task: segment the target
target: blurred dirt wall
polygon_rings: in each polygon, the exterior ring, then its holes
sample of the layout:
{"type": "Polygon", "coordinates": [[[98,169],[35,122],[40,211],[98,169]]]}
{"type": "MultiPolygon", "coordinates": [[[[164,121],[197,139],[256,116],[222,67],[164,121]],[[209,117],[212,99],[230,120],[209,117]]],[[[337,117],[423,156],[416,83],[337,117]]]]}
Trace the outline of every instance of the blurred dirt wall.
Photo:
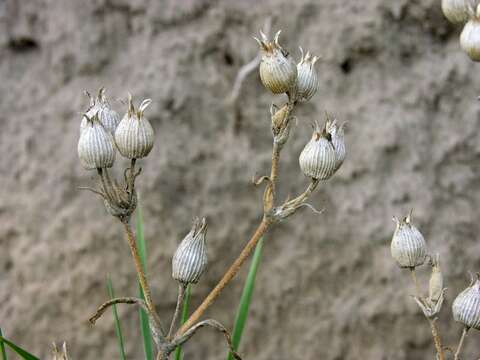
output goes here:
{"type": "MultiPolygon", "coordinates": [[[[426,237],[430,251],[441,255],[448,295],[439,323],[446,344],[455,345],[462,328],[451,319],[450,307],[454,296],[468,284],[467,271],[480,271],[480,142],[479,65],[471,62],[459,49],[458,38],[461,28],[450,25],[441,15],[440,0],[259,1],[91,0],[2,0],[0,6],[0,324],[7,337],[46,359],[52,341],[68,341],[72,359],[118,359],[113,321],[109,313],[92,328],[85,320],[106,298],[105,277],[110,273],[118,295],[135,295],[137,291],[131,258],[119,224],[107,215],[98,199],[76,187],[94,184],[94,175],[82,169],[77,158],[80,114],[88,104],[81,92],[105,86],[115,109],[123,114],[125,106],[114,100],[132,92],[137,100],[150,96],[154,101],[146,113],[156,131],[156,146],[142,165],[144,171],[139,180],[149,253],[148,270],[157,307],[166,320],[173,313],[177,285],[170,279],[170,258],[195,216],[208,216],[210,267],[194,292],[192,303],[197,305],[218,280],[260,220],[262,190],[250,185],[251,176],[268,172],[271,143],[268,109],[272,101],[279,104],[284,100],[267,93],[255,72],[245,81],[237,112],[223,104],[239,68],[257,54],[257,45],[253,38],[269,15],[274,17],[274,29],[282,29],[281,43],[298,58],[298,45],[323,58],[317,65],[321,88],[312,100],[298,109],[298,125],[283,153],[279,185],[281,198],[302,191],[308,182],[298,168],[298,155],[310,136],[310,121],[321,118],[325,110],[348,122],[348,158],[339,172],[312,199],[313,205],[326,210],[319,216],[305,210],[268,234],[251,311],[241,349],[245,359],[388,359],[397,360],[432,359],[434,350],[428,326],[410,296],[414,290],[407,273],[399,269],[390,258],[389,245],[394,226],[391,215],[401,216],[414,207],[414,220],[426,237]]],[[[224,359],[226,354],[223,337],[204,329],[185,348],[185,359],[224,359]]],[[[246,268],[207,313],[231,328],[246,268]]],[[[129,360],[143,358],[136,309],[120,307],[129,360]]],[[[464,354],[465,360],[480,356],[480,333],[471,331],[464,354]]],[[[426,267],[419,276],[424,285],[429,281],[426,267]]]]}

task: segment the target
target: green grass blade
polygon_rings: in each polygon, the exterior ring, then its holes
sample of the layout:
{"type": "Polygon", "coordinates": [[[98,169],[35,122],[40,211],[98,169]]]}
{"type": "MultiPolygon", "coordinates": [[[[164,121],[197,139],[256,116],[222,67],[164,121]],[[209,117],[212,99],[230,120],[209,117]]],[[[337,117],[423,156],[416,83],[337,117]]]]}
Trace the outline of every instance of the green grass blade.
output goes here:
{"type": "MultiPolygon", "coordinates": [[[[188,318],[189,314],[189,307],[191,292],[191,287],[192,286],[188,285],[186,291],[183,304],[181,318],[181,324],[185,323],[188,318]]],[[[181,360],[182,358],[182,354],[181,345],[176,348],[174,360],[181,360]]]]}
{"type": "MultiPolygon", "coordinates": [[[[138,203],[136,213],[136,243],[139,254],[145,274],[146,274],[146,246],[144,236],[144,229],[143,222],[142,213],[140,205],[140,200],[138,203]]],[[[140,323],[144,349],[145,359],[148,360],[153,360],[153,348],[152,337],[150,331],[148,315],[143,309],[139,309],[140,323]]],[[[144,295],[139,282],[138,282],[140,297],[144,300],[144,295]]]]}
{"type": "MultiPolygon", "coordinates": [[[[263,237],[258,243],[255,250],[244,287],[242,293],[235,320],[232,336],[232,341],[233,347],[236,351],[238,349],[248,316],[250,304],[252,299],[257,270],[261,259],[263,244],[263,237]]],[[[233,360],[233,356],[230,352],[226,360],[233,360]]]]}
{"type": "Polygon", "coordinates": [[[40,360],[39,358],[33,355],[16,345],[10,341],[0,336],[0,342],[7,345],[9,347],[23,359],[26,360],[40,360]]]}
{"type": "MultiPolygon", "coordinates": [[[[0,352],[2,356],[2,360],[7,360],[7,356],[5,346],[3,341],[1,339],[0,342],[0,352]]],[[[0,327],[0,337],[3,337],[2,331],[0,327]]]]}
{"type": "MultiPolygon", "coordinates": [[[[115,329],[120,355],[120,359],[122,360],[126,360],[123,337],[122,331],[116,305],[113,305],[112,310],[113,315],[114,317],[115,325],[115,329]]],[[[111,279],[110,277],[107,277],[107,289],[109,297],[112,299],[115,297],[114,291],[111,279]]]]}

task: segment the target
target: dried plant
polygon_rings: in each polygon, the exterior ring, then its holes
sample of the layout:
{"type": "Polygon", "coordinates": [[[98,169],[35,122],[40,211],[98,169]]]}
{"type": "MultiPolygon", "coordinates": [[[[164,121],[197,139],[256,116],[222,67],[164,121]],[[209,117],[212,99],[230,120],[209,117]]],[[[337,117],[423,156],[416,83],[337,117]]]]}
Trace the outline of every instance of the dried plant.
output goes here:
{"type": "Polygon", "coordinates": [[[459,294],[453,302],[452,311],[454,320],[462,324],[463,328],[459,343],[455,349],[443,346],[437,322],[444,300],[444,296],[447,289],[444,286],[443,276],[440,266],[440,258],[438,254],[434,256],[428,254],[426,242],[422,234],[412,223],[412,210],[406,217],[400,220],[394,217],[396,225],[391,244],[391,253],[400,268],[409,270],[415,286],[415,294],[413,298],[422,311],[430,326],[436,350],[436,356],[438,360],[445,360],[448,352],[453,354],[454,360],[458,360],[467,334],[471,328],[480,330],[480,274],[477,273],[477,280],[472,279],[469,287],[459,294]],[[416,275],[416,268],[422,266],[426,261],[431,267],[431,272],[428,290],[428,296],[424,296],[416,275]]]}
{"type": "Polygon", "coordinates": [[[116,304],[132,304],[144,309],[148,315],[152,334],[157,348],[157,360],[168,359],[174,349],[190,339],[200,327],[209,326],[223,333],[234,358],[241,359],[233,349],[229,333],[225,327],[215,320],[200,320],[203,314],[235,276],[260,239],[271,227],[296,213],[303,206],[318,212],[306,201],[322,181],[330,179],[344,161],[346,150],[344,140],[343,126],[328,117],[324,126],[315,121],[312,137],[300,155],[300,168],[310,181],[305,191],[293,199],[279,201],[277,194],[278,172],[281,152],[288,140],[296,120],[293,114],[296,107],[302,102],[310,100],[319,87],[314,65],[318,58],[301,50],[301,60],[297,65],[291,55],[279,44],[279,30],[271,42],[262,31],[259,39],[255,38],[261,49],[260,74],[263,85],[274,94],[286,93],[287,101],[281,106],[272,105],[270,110],[273,144],[270,174],[253,180],[256,185],[265,184],[263,199],[263,217],[253,235],[217,284],[181,327],[177,327],[178,316],[187,285],[197,283],[207,266],[206,232],[207,226],[206,219],[196,219],[191,230],[180,244],[173,257],[172,266],[172,277],[179,282],[177,305],[169,327],[165,327],[156,309],[145,273],[142,267],[130,221],[137,204],[135,183],[141,169],[136,170],[136,160],[147,156],[153,147],[154,131],[144,113],[151,100],[144,100],[136,111],[132,97],[129,93],[127,111],[121,122],[109,105],[102,87],[96,100],[91,98],[90,106],[83,116],[78,151],[81,163],[87,170],[96,170],[99,179],[97,188],[83,188],[91,191],[102,199],[108,213],[117,218],[123,226],[145,300],[133,297],[114,298],[102,304],[89,320],[93,325],[109,307],[116,304]],[[123,181],[118,181],[109,172],[115,161],[117,151],[124,157],[130,159],[130,166],[123,170],[123,181]]]}

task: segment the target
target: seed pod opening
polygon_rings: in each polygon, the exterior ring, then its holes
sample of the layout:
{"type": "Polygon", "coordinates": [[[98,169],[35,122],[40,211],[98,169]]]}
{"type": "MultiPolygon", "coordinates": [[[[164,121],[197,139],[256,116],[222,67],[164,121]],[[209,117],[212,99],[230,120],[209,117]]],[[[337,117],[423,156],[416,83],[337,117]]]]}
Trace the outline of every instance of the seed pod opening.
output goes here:
{"type": "Polygon", "coordinates": [[[331,141],[331,136],[327,133],[325,128],[322,129],[319,123],[315,121],[313,134],[311,140],[306,145],[300,154],[299,161],[300,167],[303,173],[307,176],[315,179],[324,180],[328,179],[335,173],[337,164],[337,159],[334,146],[331,141]]]}
{"type": "Polygon", "coordinates": [[[154,131],[149,121],[144,115],[144,111],[151,104],[151,99],[144,99],[136,111],[132,101],[132,97],[129,93],[128,102],[128,111],[120,122],[115,132],[115,142],[121,154],[125,157],[131,159],[136,159],[146,157],[153,147],[154,141],[154,131]]]}
{"type": "Polygon", "coordinates": [[[172,264],[172,277],[176,280],[184,284],[197,283],[203,273],[206,269],[208,263],[206,241],[206,237],[207,225],[205,217],[201,221],[197,218],[195,220],[191,230],[182,241],[178,247],[173,257],[172,264]]]}
{"type": "Polygon", "coordinates": [[[316,70],[314,66],[319,57],[315,56],[311,56],[310,52],[308,52],[304,55],[302,48],[300,46],[301,55],[301,59],[297,66],[297,70],[296,89],[296,98],[301,101],[306,101],[310,100],[317,91],[318,87],[318,79],[316,70]]]}
{"type": "Polygon", "coordinates": [[[93,118],[88,118],[87,115],[83,115],[87,120],[87,125],[81,133],[77,148],[80,161],[82,165],[85,169],[90,170],[101,168],[109,168],[113,166],[115,159],[116,152],[112,135],[108,133],[98,119],[98,114],[95,114],[93,118]]]}
{"type": "Polygon", "coordinates": [[[467,22],[473,14],[473,10],[476,6],[478,4],[478,0],[442,0],[441,6],[443,13],[448,20],[452,23],[456,24],[463,23],[467,22]]]}
{"type": "Polygon", "coordinates": [[[401,268],[408,268],[412,269],[423,264],[425,260],[427,251],[426,247],[426,243],[423,236],[420,232],[411,222],[411,218],[412,212],[408,216],[401,220],[394,218],[396,225],[391,244],[391,254],[401,268]]]}
{"type": "MultiPolygon", "coordinates": [[[[119,115],[111,108],[107,98],[105,94],[105,88],[101,88],[98,93],[96,98],[92,97],[88,92],[85,92],[90,99],[90,106],[86,113],[88,118],[92,118],[96,113],[100,122],[109,133],[113,136],[118,125],[120,121],[119,115]]],[[[87,118],[83,117],[81,122],[80,129],[81,133],[87,126],[88,124],[87,118]]]]}
{"type": "Polygon", "coordinates": [[[472,328],[480,330],[480,278],[477,273],[477,278],[472,285],[467,288],[459,294],[453,302],[452,309],[454,320],[461,323],[468,328],[472,328]]]}
{"type": "Polygon", "coordinates": [[[433,302],[437,302],[440,298],[442,294],[443,290],[443,277],[440,266],[439,255],[437,254],[436,258],[432,258],[431,264],[432,268],[431,271],[431,276],[429,282],[429,300],[433,302]]]}
{"type": "Polygon", "coordinates": [[[462,49],[466,52],[470,59],[477,62],[480,61],[480,13],[466,23],[460,36],[460,44],[462,49]]]}
{"type": "Polygon", "coordinates": [[[297,77],[297,67],[290,54],[280,46],[278,39],[281,31],[278,31],[275,36],[273,41],[269,41],[263,32],[260,32],[261,36],[261,40],[257,38],[253,38],[260,44],[262,58],[261,59],[259,70],[261,80],[264,86],[274,94],[286,93],[292,88],[294,88],[297,77]]]}
{"type": "Polygon", "coordinates": [[[327,118],[326,129],[327,133],[331,136],[331,141],[333,146],[334,146],[336,157],[335,171],[338,170],[343,163],[345,159],[346,155],[346,147],[345,143],[344,134],[345,123],[340,124],[339,126],[336,119],[331,120],[327,118]]]}

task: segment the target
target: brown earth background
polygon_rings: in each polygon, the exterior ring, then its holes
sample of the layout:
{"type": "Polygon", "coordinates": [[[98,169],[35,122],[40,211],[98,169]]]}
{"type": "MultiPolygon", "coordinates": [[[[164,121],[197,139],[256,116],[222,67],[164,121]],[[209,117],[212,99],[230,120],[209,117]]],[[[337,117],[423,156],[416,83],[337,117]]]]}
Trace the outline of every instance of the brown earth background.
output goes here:
{"type": "MultiPolygon", "coordinates": [[[[255,72],[245,81],[237,112],[223,104],[239,68],[258,53],[253,37],[269,15],[274,17],[274,29],[282,29],[281,42],[299,59],[298,45],[322,57],[317,66],[321,88],[312,100],[298,109],[298,125],[282,155],[280,188],[281,198],[302,191],[308,182],[298,168],[298,155],[310,136],[310,121],[321,118],[325,110],[348,122],[348,158],[339,172],[311,199],[314,206],[326,209],[319,217],[306,209],[268,233],[251,311],[241,349],[245,359],[393,359],[434,359],[434,349],[428,325],[409,295],[415,291],[406,272],[399,269],[390,258],[389,245],[394,226],[391,215],[401,216],[414,207],[414,220],[425,235],[431,252],[441,255],[448,295],[438,324],[447,345],[456,344],[462,327],[452,321],[450,307],[455,295],[468,284],[467,271],[480,271],[480,142],[479,65],[470,61],[459,48],[458,37],[462,27],[451,26],[441,14],[440,0],[250,1],[4,0],[0,2],[0,325],[6,336],[43,358],[48,358],[51,341],[68,341],[72,359],[119,359],[111,313],[90,328],[85,319],[106,299],[105,278],[110,273],[118,295],[137,295],[133,264],[119,224],[106,214],[100,200],[76,187],[95,183],[93,174],[82,169],[77,158],[80,114],[88,104],[83,89],[93,92],[103,85],[112,99],[124,98],[130,90],[138,101],[147,96],[154,100],[147,114],[156,132],[155,148],[142,164],[144,172],[139,179],[149,252],[148,269],[156,305],[165,319],[173,313],[177,286],[170,276],[170,258],[196,215],[209,217],[208,241],[210,262],[208,271],[194,290],[193,305],[198,305],[239,251],[260,220],[262,190],[250,185],[251,176],[268,172],[271,144],[268,109],[272,100],[278,104],[284,100],[267,93],[255,72]]],[[[185,348],[185,359],[225,359],[226,351],[222,336],[204,329],[185,348]]],[[[207,313],[231,328],[247,267],[207,313]]],[[[143,358],[136,310],[123,306],[120,310],[128,359],[143,358]]],[[[480,332],[470,332],[463,359],[477,359],[480,355],[480,332]]],[[[423,268],[420,278],[424,285],[428,282],[428,268],[423,268]]],[[[126,106],[112,100],[114,108],[123,114],[126,106]]]]}

